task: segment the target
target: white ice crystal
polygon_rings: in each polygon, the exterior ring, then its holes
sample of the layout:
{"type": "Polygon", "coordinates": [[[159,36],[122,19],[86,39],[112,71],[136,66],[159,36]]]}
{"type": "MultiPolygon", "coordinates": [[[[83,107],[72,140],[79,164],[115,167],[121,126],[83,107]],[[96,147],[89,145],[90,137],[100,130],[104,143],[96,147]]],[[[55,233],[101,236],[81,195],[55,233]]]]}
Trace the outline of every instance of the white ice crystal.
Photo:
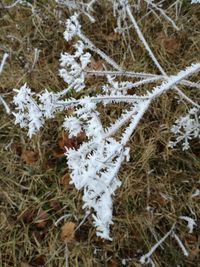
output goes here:
{"type": "Polygon", "coordinates": [[[30,137],[39,130],[42,126],[44,122],[43,115],[41,110],[38,105],[33,99],[33,97],[34,93],[32,93],[30,88],[25,84],[19,90],[15,89],[13,90],[18,94],[14,97],[13,101],[16,106],[16,110],[17,108],[18,112],[13,113],[15,116],[15,121],[16,125],[18,122],[22,128],[27,127],[28,127],[28,134],[30,137]]]}
{"type": "Polygon", "coordinates": [[[69,132],[70,136],[69,134],[70,137],[76,136],[80,133],[82,129],[81,130],[81,126],[80,122],[76,117],[70,116],[71,117],[66,117],[63,124],[64,129],[68,132],[69,132]]]}
{"type": "Polygon", "coordinates": [[[70,40],[76,35],[80,32],[81,27],[77,19],[78,18],[78,14],[76,13],[68,19],[66,23],[66,29],[64,33],[64,37],[66,41],[69,41],[70,40]]]}
{"type": "Polygon", "coordinates": [[[85,54],[84,49],[84,45],[82,41],[78,41],[74,46],[76,50],[74,54],[72,55],[68,53],[61,54],[60,63],[61,69],[60,67],[59,73],[60,75],[63,79],[68,85],[73,84],[73,88],[77,91],[78,91],[82,90],[85,86],[85,77],[83,71],[88,64],[89,64],[91,56],[91,54],[87,52],[85,54]]]}
{"type": "Polygon", "coordinates": [[[194,4],[200,3],[200,0],[192,0],[191,3],[194,4]]]}
{"type": "Polygon", "coordinates": [[[182,143],[182,148],[183,150],[187,150],[190,147],[189,142],[191,139],[196,138],[200,138],[200,120],[199,109],[197,108],[191,108],[188,112],[188,114],[184,116],[181,117],[175,121],[175,123],[171,129],[171,131],[174,135],[176,137],[175,141],[170,141],[169,146],[172,147],[176,146],[178,143],[182,143]]]}
{"type": "MultiPolygon", "coordinates": [[[[71,149],[67,150],[66,154],[68,159],[68,165],[71,172],[71,176],[72,182],[78,190],[84,188],[83,201],[84,203],[83,208],[90,209],[93,213],[94,225],[96,226],[98,235],[106,239],[111,239],[109,235],[111,230],[109,228],[112,223],[112,196],[117,188],[122,184],[117,177],[118,170],[124,158],[120,144],[113,139],[109,139],[108,141],[103,141],[103,135],[102,138],[97,139],[93,138],[89,141],[82,144],[78,150],[71,149]],[[119,156],[115,155],[119,152],[119,156]]],[[[101,135],[100,131],[98,135],[101,135]]]]}
{"type": "Polygon", "coordinates": [[[188,224],[187,226],[189,230],[189,233],[192,233],[193,231],[194,226],[196,226],[196,224],[195,220],[187,216],[180,216],[179,218],[186,221],[188,224]]]}

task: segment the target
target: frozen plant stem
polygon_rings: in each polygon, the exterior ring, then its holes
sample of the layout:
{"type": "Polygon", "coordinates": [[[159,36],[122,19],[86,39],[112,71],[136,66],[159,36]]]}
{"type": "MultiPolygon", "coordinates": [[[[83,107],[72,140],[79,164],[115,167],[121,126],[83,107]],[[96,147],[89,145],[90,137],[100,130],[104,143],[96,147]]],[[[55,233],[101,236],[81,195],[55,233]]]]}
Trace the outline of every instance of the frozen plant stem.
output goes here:
{"type": "MultiPolygon", "coordinates": [[[[126,70],[120,71],[107,71],[85,70],[83,71],[86,76],[103,76],[112,75],[121,77],[122,76],[134,78],[139,78],[144,79],[134,83],[134,85],[135,87],[141,85],[152,82],[167,80],[168,76],[159,75],[148,73],[144,73],[129,71],[124,71],[126,70]]],[[[181,80],[177,83],[179,84],[194,88],[199,89],[200,89],[200,83],[197,83],[189,81],[184,79],[185,80],[181,80]]]]}
{"type": "Polygon", "coordinates": [[[189,253],[188,252],[184,246],[182,242],[178,236],[173,232],[172,233],[173,238],[174,237],[181,249],[184,255],[184,256],[188,257],[189,253]]]}
{"type": "Polygon", "coordinates": [[[15,7],[18,3],[22,2],[22,0],[18,0],[16,1],[12,4],[8,6],[4,6],[4,8],[9,9],[15,7]]]}
{"type": "MultiPolygon", "coordinates": [[[[148,51],[149,55],[157,67],[166,79],[168,78],[168,76],[156,58],[154,54],[148,44],[135,19],[130,9],[130,5],[128,3],[126,6],[126,10],[129,17],[137,33],[139,38],[143,44],[146,50],[148,51]]],[[[181,98],[185,99],[186,101],[199,108],[200,108],[200,106],[184,94],[180,89],[175,86],[175,89],[181,98]]]]}
{"type": "Polygon", "coordinates": [[[163,78],[163,76],[161,75],[157,75],[149,73],[143,73],[131,71],[122,70],[120,71],[113,71],[105,70],[107,71],[90,70],[84,70],[84,73],[89,76],[91,75],[98,76],[105,76],[110,75],[119,76],[123,76],[135,78],[157,78],[162,80],[163,78]]]}
{"type": "Polygon", "coordinates": [[[164,18],[169,21],[176,30],[180,30],[179,29],[173,20],[167,15],[163,9],[158,6],[159,5],[152,2],[154,1],[150,0],[145,0],[146,3],[149,4],[154,8],[159,11],[164,18]]]}
{"type": "Polygon", "coordinates": [[[93,44],[81,31],[79,34],[78,32],[78,37],[86,44],[88,45],[91,50],[95,52],[109,64],[115,69],[119,71],[122,71],[122,68],[112,59],[102,51],[93,44]]]}
{"type": "MultiPolygon", "coordinates": [[[[102,96],[92,97],[91,96],[90,101],[96,103],[106,101],[110,102],[115,101],[115,102],[120,101],[129,102],[133,102],[136,100],[149,100],[148,105],[146,102],[147,108],[148,108],[150,104],[154,99],[170,89],[183,80],[187,77],[199,71],[200,71],[200,63],[196,63],[198,64],[193,64],[189,67],[188,67],[183,71],[179,72],[177,75],[173,76],[169,76],[166,81],[164,81],[161,85],[154,88],[152,92],[150,92],[143,96],[128,96],[130,95],[122,96],[102,96]]],[[[71,100],[64,102],[58,102],[55,104],[66,106],[64,107],[70,106],[77,105],[81,103],[81,99],[79,100],[71,100]]],[[[145,106],[144,109],[146,110],[145,106]]]]}
{"type": "MultiPolygon", "coordinates": [[[[9,55],[6,53],[5,53],[1,62],[0,67],[0,76],[2,72],[7,58],[8,58],[9,55]]],[[[8,105],[5,101],[1,95],[0,96],[0,103],[2,103],[2,105],[3,105],[5,109],[8,114],[10,113],[10,109],[8,105]]]]}
{"type": "Polygon", "coordinates": [[[166,240],[168,236],[170,236],[174,229],[175,225],[175,223],[170,230],[166,233],[164,237],[159,240],[150,250],[147,254],[143,255],[140,259],[140,263],[145,264],[147,262],[149,262],[149,258],[150,259],[152,255],[161,244],[166,240]]]}
{"type": "Polygon", "coordinates": [[[127,129],[128,129],[127,133],[124,135],[121,141],[122,144],[125,145],[129,139],[135,129],[143,116],[146,110],[148,110],[149,107],[151,103],[155,98],[159,96],[163,93],[170,89],[177,83],[181,80],[194,73],[199,71],[200,69],[200,62],[199,64],[195,64],[185,69],[187,70],[183,71],[182,71],[175,76],[173,78],[173,76],[168,78],[168,82],[164,82],[161,85],[154,88],[153,92],[149,93],[149,100],[145,101],[144,102],[140,107],[140,109],[138,113],[134,116],[132,121],[130,125],[127,129]]]}
{"type": "Polygon", "coordinates": [[[0,65],[0,76],[3,70],[4,64],[5,66],[6,59],[7,59],[9,55],[6,53],[3,55],[3,58],[0,65]]]}
{"type": "Polygon", "coordinates": [[[67,241],[65,241],[65,267],[69,267],[69,251],[67,243],[67,241]]]}
{"type": "Polygon", "coordinates": [[[130,9],[130,5],[128,3],[126,6],[126,10],[129,17],[137,33],[139,38],[145,47],[145,48],[148,52],[151,58],[157,67],[164,76],[166,76],[166,74],[160,64],[157,60],[148,44],[136,21],[130,9]]]}

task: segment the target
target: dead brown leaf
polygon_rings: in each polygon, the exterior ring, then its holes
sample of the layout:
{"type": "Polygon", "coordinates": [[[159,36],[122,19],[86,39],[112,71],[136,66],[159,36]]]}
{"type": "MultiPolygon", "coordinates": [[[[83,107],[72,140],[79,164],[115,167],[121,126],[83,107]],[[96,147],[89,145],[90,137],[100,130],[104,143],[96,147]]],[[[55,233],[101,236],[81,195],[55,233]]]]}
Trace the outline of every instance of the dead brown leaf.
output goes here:
{"type": "Polygon", "coordinates": [[[59,137],[58,140],[58,146],[54,151],[54,156],[56,157],[60,157],[64,156],[64,155],[66,148],[71,148],[78,149],[81,143],[85,140],[86,140],[86,134],[84,132],[80,132],[76,137],[69,137],[69,134],[65,133],[67,132],[62,132],[59,137]]]}
{"type": "Polygon", "coordinates": [[[52,200],[50,203],[50,207],[55,211],[60,211],[61,210],[61,206],[60,202],[56,200],[52,200]]]}
{"type": "Polygon", "coordinates": [[[168,53],[173,54],[175,53],[179,46],[178,41],[174,36],[170,36],[170,37],[165,35],[165,33],[161,32],[157,34],[157,40],[161,45],[168,53]]]}
{"type": "Polygon", "coordinates": [[[96,59],[92,58],[91,59],[90,63],[86,69],[87,70],[95,70],[102,71],[104,68],[104,61],[100,59],[94,60],[96,59]]]}
{"type": "Polygon", "coordinates": [[[70,175],[69,174],[65,174],[65,175],[61,177],[60,184],[64,186],[65,187],[67,187],[69,184],[70,179],[70,175]]]}
{"type": "Polygon", "coordinates": [[[199,257],[200,253],[200,249],[197,247],[191,250],[190,251],[188,258],[188,260],[193,261],[199,257]]]}
{"type": "Polygon", "coordinates": [[[165,198],[161,197],[163,196],[158,195],[154,196],[156,195],[150,197],[150,203],[156,204],[160,206],[164,206],[168,204],[169,200],[165,198]]]}
{"type": "Polygon", "coordinates": [[[22,220],[23,222],[28,223],[32,222],[35,215],[35,211],[32,209],[28,208],[24,210],[17,216],[17,221],[18,221],[22,220]]]}
{"type": "Polygon", "coordinates": [[[67,241],[67,242],[71,241],[74,237],[75,223],[71,222],[68,222],[64,224],[61,228],[61,234],[60,236],[62,241],[67,241]]]}
{"type": "Polygon", "coordinates": [[[110,267],[118,267],[119,266],[116,259],[113,257],[111,257],[113,258],[109,261],[107,266],[110,267]]]}
{"type": "Polygon", "coordinates": [[[47,259],[45,255],[41,255],[37,257],[36,257],[34,261],[34,264],[36,264],[36,266],[40,267],[38,266],[44,266],[46,263],[47,259]]]}
{"type": "Polygon", "coordinates": [[[15,143],[13,143],[12,142],[11,147],[12,152],[18,156],[21,156],[22,152],[22,148],[19,144],[15,143]]]}
{"type": "Polygon", "coordinates": [[[21,159],[27,164],[32,164],[38,160],[38,153],[35,152],[30,150],[24,150],[21,155],[21,159]]]}
{"type": "Polygon", "coordinates": [[[48,221],[49,216],[47,212],[42,209],[41,209],[38,211],[36,223],[36,227],[39,229],[43,229],[46,225],[48,221]]]}
{"type": "Polygon", "coordinates": [[[187,235],[186,233],[184,237],[186,242],[192,244],[192,243],[196,243],[198,239],[198,237],[194,234],[187,233],[187,235]]]}
{"type": "Polygon", "coordinates": [[[106,36],[106,40],[109,41],[115,42],[120,40],[121,38],[120,34],[116,32],[111,32],[110,34],[106,36]]]}

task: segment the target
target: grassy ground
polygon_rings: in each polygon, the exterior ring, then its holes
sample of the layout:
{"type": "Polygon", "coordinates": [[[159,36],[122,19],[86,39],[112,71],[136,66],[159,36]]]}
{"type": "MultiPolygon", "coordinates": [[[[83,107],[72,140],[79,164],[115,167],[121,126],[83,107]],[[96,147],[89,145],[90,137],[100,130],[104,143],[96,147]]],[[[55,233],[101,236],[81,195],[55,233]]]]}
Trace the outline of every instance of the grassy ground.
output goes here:
{"type": "MultiPolygon", "coordinates": [[[[200,146],[198,140],[193,140],[191,147],[187,152],[182,152],[180,146],[173,150],[166,148],[170,135],[169,128],[173,122],[186,108],[184,104],[177,105],[171,92],[157,100],[143,119],[129,143],[131,150],[131,160],[123,165],[120,171],[121,187],[114,198],[114,213],[112,230],[113,242],[104,241],[96,237],[90,216],[76,232],[74,238],[69,244],[69,266],[92,267],[106,266],[111,267],[122,266],[122,259],[126,259],[126,266],[143,266],[138,262],[139,257],[147,252],[170,228],[180,215],[196,217],[198,225],[190,235],[184,221],[178,221],[176,231],[190,254],[185,258],[173,238],[168,238],[164,245],[155,252],[152,258],[156,266],[191,266],[198,267],[200,260],[200,217],[199,198],[191,198],[192,193],[199,187],[200,177],[200,146]],[[149,212],[146,207],[151,207],[149,212]]],[[[27,138],[27,133],[14,124],[14,118],[6,114],[1,105],[0,129],[0,266],[4,267],[19,266],[23,267],[34,266],[50,266],[54,267],[65,266],[65,246],[60,237],[60,231],[63,221],[56,228],[54,222],[64,214],[71,215],[67,220],[79,224],[84,216],[81,199],[81,193],[76,191],[69,183],[69,175],[62,148],[66,141],[65,135],[62,131],[60,116],[47,123],[45,128],[31,140],[27,138]]],[[[10,1],[0,1],[0,57],[5,52],[9,53],[9,59],[0,78],[0,92],[9,103],[13,95],[12,89],[17,88],[26,83],[37,92],[45,88],[57,91],[65,87],[64,82],[57,76],[61,51],[69,51],[72,45],[63,40],[64,23],[70,12],[65,8],[57,6],[53,0],[45,1],[28,1],[35,6],[37,13],[33,16],[30,7],[19,5],[7,10],[1,5],[10,3],[10,1]],[[40,49],[39,60],[33,69],[34,48],[40,49]]],[[[184,0],[177,23],[181,30],[176,32],[166,20],[151,14],[143,18],[146,13],[146,8],[136,14],[143,32],[161,64],[169,74],[176,73],[191,63],[200,61],[200,6],[192,6],[184,0]]],[[[124,39],[114,33],[115,23],[112,13],[106,2],[99,1],[94,13],[97,20],[95,24],[90,24],[86,17],[82,17],[83,30],[98,46],[125,68],[137,71],[157,72],[134,31],[130,28],[130,35],[124,39]],[[128,49],[126,42],[131,43],[128,49]]],[[[120,107],[115,105],[108,110],[101,109],[103,119],[108,121],[120,113],[120,107]]],[[[183,87],[185,93],[198,101],[200,97],[200,93],[183,87]]],[[[92,66],[101,67],[102,62],[96,55],[92,66]]],[[[91,79],[87,82],[91,86],[101,84],[101,80],[91,79]]],[[[175,10],[171,8],[167,12],[175,19],[175,10]]],[[[168,6],[174,1],[166,1],[168,6]]]]}

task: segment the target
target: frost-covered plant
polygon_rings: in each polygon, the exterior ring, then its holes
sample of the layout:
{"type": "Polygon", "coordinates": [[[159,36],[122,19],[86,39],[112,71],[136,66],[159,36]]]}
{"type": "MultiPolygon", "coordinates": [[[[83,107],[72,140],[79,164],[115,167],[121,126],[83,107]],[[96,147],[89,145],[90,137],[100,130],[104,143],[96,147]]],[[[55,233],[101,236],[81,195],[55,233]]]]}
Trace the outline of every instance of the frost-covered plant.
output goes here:
{"type": "MultiPolygon", "coordinates": [[[[59,74],[67,84],[67,88],[57,93],[50,92],[45,90],[38,94],[32,93],[25,83],[19,90],[15,89],[17,94],[14,98],[16,109],[15,115],[16,121],[22,127],[28,128],[28,133],[30,137],[35,133],[44,125],[45,119],[54,117],[56,113],[73,107],[74,113],[70,116],[66,116],[63,125],[64,129],[69,132],[70,136],[76,136],[81,132],[85,132],[87,139],[76,149],[67,149],[66,154],[69,168],[71,172],[71,181],[78,190],[83,190],[83,208],[91,211],[97,231],[97,235],[105,239],[111,239],[110,234],[110,226],[112,223],[112,198],[116,190],[121,184],[117,174],[124,160],[128,160],[129,150],[127,143],[141,120],[144,114],[149,108],[153,101],[162,94],[170,90],[174,90],[178,95],[182,101],[186,101],[193,106],[188,116],[179,119],[175,122],[176,124],[172,129],[176,136],[176,141],[170,144],[175,145],[184,139],[184,149],[188,148],[188,140],[194,137],[199,137],[199,105],[187,96],[176,86],[183,85],[198,88],[200,84],[186,80],[189,76],[200,71],[200,63],[196,63],[173,75],[168,76],[161,66],[148,45],[132,13],[128,1],[120,0],[122,1],[112,1],[116,17],[119,14],[118,29],[122,29],[122,22],[128,17],[144,46],[147,50],[151,58],[160,71],[162,75],[125,70],[106,54],[95,46],[85,35],[82,30],[78,20],[78,14],[75,14],[68,19],[66,23],[66,29],[64,33],[64,38],[68,41],[76,37],[75,51],[73,54],[67,53],[62,54],[60,60],[60,67],[59,74]],[[104,127],[101,121],[98,109],[99,102],[105,106],[113,102],[118,103],[126,103],[126,107],[119,118],[108,127],[104,127]],[[79,98],[67,98],[69,90],[82,91],[87,90],[85,82],[90,75],[101,76],[106,78],[106,83],[91,96],[85,95],[79,98]],[[100,71],[89,69],[91,57],[95,53],[105,61],[105,69],[100,71]],[[160,84],[153,86],[142,95],[138,93],[129,95],[129,90],[147,84],[149,85],[155,82],[160,84]],[[117,132],[122,133],[120,137],[116,138],[115,133],[117,132]],[[130,82],[129,77],[136,79],[136,82],[130,82]],[[110,66],[111,70],[107,70],[110,66]]],[[[172,236],[181,244],[176,234],[172,236]]],[[[165,237],[174,233],[173,228],[165,237]]],[[[155,8],[153,1],[146,1],[150,4],[155,8]]]]}

